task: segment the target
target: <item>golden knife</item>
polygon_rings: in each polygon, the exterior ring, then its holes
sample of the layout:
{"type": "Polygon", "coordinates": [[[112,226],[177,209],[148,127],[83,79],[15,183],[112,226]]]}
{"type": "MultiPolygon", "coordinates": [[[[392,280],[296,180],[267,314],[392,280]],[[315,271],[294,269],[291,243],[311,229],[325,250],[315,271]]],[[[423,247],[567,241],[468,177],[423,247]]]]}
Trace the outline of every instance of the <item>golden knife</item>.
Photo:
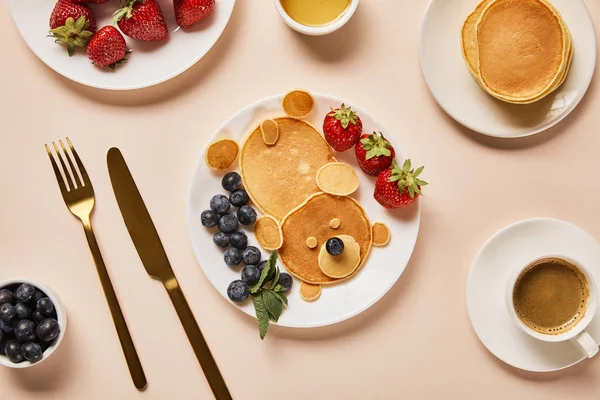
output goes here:
{"type": "Polygon", "coordinates": [[[124,221],[133,243],[148,274],[163,283],[169,295],[193,349],[216,399],[221,400],[232,399],[230,393],[190,308],[175,276],[155,227],[120,150],[112,147],[108,152],[107,159],[109,173],[114,193],[124,221]]]}

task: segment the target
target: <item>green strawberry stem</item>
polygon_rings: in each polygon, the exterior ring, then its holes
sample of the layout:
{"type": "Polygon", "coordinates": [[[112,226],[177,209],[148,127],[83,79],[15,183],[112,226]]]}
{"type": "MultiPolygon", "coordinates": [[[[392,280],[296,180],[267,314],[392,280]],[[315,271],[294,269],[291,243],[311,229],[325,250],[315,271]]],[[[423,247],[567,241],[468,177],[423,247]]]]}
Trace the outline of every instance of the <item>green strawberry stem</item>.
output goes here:
{"type": "Polygon", "coordinates": [[[381,156],[387,157],[391,156],[391,152],[389,149],[390,143],[386,140],[381,132],[373,132],[369,137],[360,140],[362,144],[363,148],[366,152],[365,159],[368,160],[374,157],[381,156]]]}
{"type": "Polygon", "coordinates": [[[73,17],[66,18],[65,25],[51,30],[48,36],[54,38],[56,43],[60,42],[65,44],[67,48],[69,56],[73,56],[76,47],[86,47],[93,33],[86,29],[89,27],[90,23],[85,16],[81,16],[75,21],[73,17]]]}
{"type": "Polygon", "coordinates": [[[125,2],[125,4],[122,3],[122,7],[116,10],[113,14],[113,18],[112,20],[113,24],[115,24],[123,18],[125,17],[127,19],[131,18],[134,4],[139,1],[144,1],[142,0],[130,0],[125,2]]]}
{"type": "Polygon", "coordinates": [[[345,107],[345,104],[342,103],[340,108],[336,110],[332,109],[328,116],[334,117],[339,120],[343,128],[346,129],[351,122],[355,126],[357,122],[357,117],[355,112],[351,110],[351,107],[345,107]]]}
{"type": "Polygon", "coordinates": [[[414,170],[412,167],[410,159],[406,159],[401,169],[394,158],[392,169],[392,174],[388,181],[393,182],[398,182],[398,186],[401,192],[408,190],[410,197],[414,198],[416,193],[422,196],[421,187],[426,186],[428,182],[418,179],[418,177],[424,169],[424,165],[414,170]]]}

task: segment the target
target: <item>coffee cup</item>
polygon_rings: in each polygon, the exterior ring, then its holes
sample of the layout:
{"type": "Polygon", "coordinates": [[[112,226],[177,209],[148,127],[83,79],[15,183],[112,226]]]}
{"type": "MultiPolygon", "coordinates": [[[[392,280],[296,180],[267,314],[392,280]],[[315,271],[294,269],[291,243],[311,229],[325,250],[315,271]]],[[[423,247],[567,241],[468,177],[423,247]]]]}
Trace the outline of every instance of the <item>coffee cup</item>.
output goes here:
{"type": "Polygon", "coordinates": [[[599,345],[586,330],[595,315],[598,300],[596,282],[588,267],[568,256],[555,254],[537,257],[526,264],[516,269],[508,281],[506,292],[506,301],[508,310],[516,324],[522,331],[534,338],[547,342],[557,342],[570,341],[575,345],[590,359],[599,352],[599,345]]]}

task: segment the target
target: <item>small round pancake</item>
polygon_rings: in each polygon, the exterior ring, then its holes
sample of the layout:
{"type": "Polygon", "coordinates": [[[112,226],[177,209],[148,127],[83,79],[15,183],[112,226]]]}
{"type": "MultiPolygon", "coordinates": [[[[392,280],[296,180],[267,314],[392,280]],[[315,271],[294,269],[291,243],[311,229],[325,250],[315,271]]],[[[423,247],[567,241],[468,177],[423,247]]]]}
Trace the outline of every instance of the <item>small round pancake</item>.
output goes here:
{"type": "Polygon", "coordinates": [[[315,285],[309,284],[305,282],[301,282],[300,287],[300,296],[306,301],[315,301],[321,296],[322,290],[320,285],[315,285]]]}
{"type": "Polygon", "coordinates": [[[278,221],[273,217],[269,215],[264,215],[257,219],[254,226],[254,233],[258,242],[263,249],[271,251],[279,249],[282,245],[282,233],[278,221]]]}
{"type": "Polygon", "coordinates": [[[277,142],[279,135],[279,131],[277,123],[271,119],[267,119],[261,123],[260,128],[263,139],[265,143],[269,145],[273,145],[277,142]]]}
{"type": "Polygon", "coordinates": [[[244,186],[254,204],[265,214],[271,215],[280,221],[291,210],[303,202],[312,194],[320,191],[315,181],[316,172],[324,165],[335,160],[329,146],[319,132],[312,126],[304,121],[287,117],[274,119],[279,129],[279,138],[276,144],[272,146],[266,144],[263,139],[260,127],[256,128],[248,137],[242,147],[240,158],[240,169],[244,186]]]}
{"type": "Polygon", "coordinates": [[[522,103],[539,100],[540,96],[550,93],[560,79],[568,62],[568,40],[564,31],[560,16],[542,0],[495,0],[487,6],[481,15],[477,25],[478,65],[482,87],[495,97],[505,101],[522,103]]]}
{"type": "Polygon", "coordinates": [[[309,114],[312,110],[314,106],[314,98],[309,92],[301,90],[295,90],[290,92],[285,95],[283,100],[282,105],[284,112],[290,116],[296,118],[301,118],[309,114]]]}
{"type": "Polygon", "coordinates": [[[317,185],[323,192],[340,196],[347,196],[355,192],[358,188],[359,184],[359,180],[355,170],[350,165],[339,162],[334,162],[322,166],[318,171],[316,177],[317,185]]]}
{"type": "Polygon", "coordinates": [[[391,233],[388,226],[382,222],[375,222],[372,227],[373,233],[373,245],[381,247],[387,245],[389,242],[391,237],[391,233]]]}
{"type": "Polygon", "coordinates": [[[330,238],[335,236],[346,235],[353,237],[360,247],[360,265],[349,277],[355,274],[366,261],[372,245],[372,231],[370,222],[362,206],[354,198],[336,196],[324,193],[317,193],[309,197],[305,202],[285,216],[281,224],[283,239],[283,245],[279,250],[280,259],[290,273],[303,281],[313,284],[329,284],[341,281],[324,274],[319,267],[318,258],[319,252],[306,246],[306,239],[311,236],[315,237],[319,243],[325,243],[330,238]],[[341,222],[340,228],[333,230],[328,223],[334,218],[339,218],[341,222]]]}
{"type": "Polygon", "coordinates": [[[221,139],[210,144],[207,149],[205,155],[205,159],[207,164],[211,169],[219,171],[224,171],[230,168],[238,156],[239,148],[238,143],[231,139],[221,139]]]}
{"type": "Polygon", "coordinates": [[[343,278],[353,273],[360,264],[360,247],[353,237],[348,235],[338,235],[337,237],[344,242],[344,250],[339,256],[333,256],[328,253],[325,244],[322,245],[319,254],[318,260],[321,271],[326,275],[332,278],[343,278]]]}
{"type": "Polygon", "coordinates": [[[306,244],[309,248],[313,249],[317,247],[318,243],[317,239],[315,237],[311,236],[306,239],[306,244]]]}
{"type": "Polygon", "coordinates": [[[338,218],[334,218],[330,221],[329,226],[333,229],[338,229],[341,224],[341,220],[338,218]]]}

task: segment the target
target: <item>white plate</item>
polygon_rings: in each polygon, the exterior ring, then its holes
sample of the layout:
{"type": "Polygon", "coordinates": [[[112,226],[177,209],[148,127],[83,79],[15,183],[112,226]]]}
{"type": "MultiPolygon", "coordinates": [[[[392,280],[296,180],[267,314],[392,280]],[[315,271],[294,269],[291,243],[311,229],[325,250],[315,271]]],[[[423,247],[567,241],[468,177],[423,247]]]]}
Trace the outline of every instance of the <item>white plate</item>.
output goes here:
{"type": "MultiPolygon", "coordinates": [[[[85,85],[109,90],[129,90],[151,86],[165,81],[174,77],[188,69],[206,54],[220,37],[228,22],[236,0],[217,0],[215,8],[210,16],[196,24],[189,30],[183,31],[176,25],[172,0],[158,0],[170,31],[169,39],[159,42],[140,42],[125,36],[128,48],[133,49],[126,62],[115,70],[93,66],[87,57],[84,49],[78,48],[74,57],[69,57],[65,47],[54,43],[52,39],[47,37],[49,28],[49,18],[55,3],[53,0],[9,0],[13,19],[23,38],[34,53],[47,65],[60,74],[72,80],[85,85]]],[[[119,6],[119,0],[111,0],[105,4],[91,5],[99,28],[111,23],[111,15],[119,6]]]]}
{"type": "MultiPolygon", "coordinates": [[[[582,361],[585,356],[570,342],[554,343],[544,342],[534,339],[522,331],[511,317],[506,307],[505,292],[507,281],[512,272],[540,254],[558,253],[572,256],[588,266],[596,279],[600,279],[600,248],[594,238],[581,229],[569,223],[555,219],[537,218],[519,222],[505,228],[493,236],[483,247],[475,259],[469,274],[467,286],[467,306],[470,319],[476,334],[489,351],[502,361],[519,369],[537,372],[547,372],[561,370],[582,361]]],[[[597,315],[587,329],[597,342],[600,338],[600,319],[597,315]]]]}
{"type": "MultiPolygon", "coordinates": [[[[393,286],[404,270],[411,256],[417,238],[420,219],[420,206],[418,202],[408,209],[388,213],[373,198],[374,180],[358,169],[353,150],[342,153],[335,153],[336,158],[355,167],[360,179],[360,189],[352,196],[363,205],[371,221],[382,221],[388,224],[392,234],[390,243],[385,247],[373,247],[366,263],[353,278],[337,285],[323,287],[321,299],[313,303],[302,300],[298,292],[300,281],[295,279],[294,286],[289,294],[289,307],[283,312],[278,325],[293,327],[315,327],[337,323],[352,317],[367,309],[376,302],[393,286]]],[[[212,241],[214,230],[203,227],[200,222],[200,214],[208,208],[211,197],[215,194],[225,192],[221,185],[222,174],[215,174],[205,165],[205,147],[200,153],[189,191],[187,209],[187,222],[190,239],[197,259],[206,276],[221,295],[228,301],[226,290],[230,282],[240,277],[240,268],[230,268],[223,262],[223,251],[215,246],[212,241]]],[[[251,105],[235,114],[220,127],[215,134],[225,132],[240,143],[264,119],[282,115],[281,95],[265,99],[251,105]]],[[[353,103],[344,101],[357,112],[363,122],[364,132],[380,131],[387,134],[396,151],[398,160],[402,160],[403,154],[399,137],[395,132],[386,129],[365,111],[353,103]]],[[[330,107],[339,107],[342,100],[315,93],[316,106],[307,120],[317,127],[322,126],[324,116],[330,111],[330,107]]],[[[255,316],[253,307],[250,301],[240,307],[247,315],[255,316]]],[[[250,229],[248,233],[250,244],[258,247],[250,229]]],[[[263,251],[263,259],[268,254],[263,251]]]]}
{"type": "Polygon", "coordinates": [[[432,0],[426,12],[421,29],[419,48],[421,66],[424,77],[433,96],[438,103],[453,119],[470,129],[490,136],[506,138],[528,136],[552,127],[568,115],[577,105],[583,97],[589,86],[594,72],[596,60],[596,44],[593,24],[583,0],[552,0],[566,22],[572,34],[574,54],[570,72],[564,84],[551,95],[531,105],[513,105],[496,100],[481,89],[471,75],[463,58],[461,48],[461,31],[464,21],[480,2],[480,0],[432,0]]]}

